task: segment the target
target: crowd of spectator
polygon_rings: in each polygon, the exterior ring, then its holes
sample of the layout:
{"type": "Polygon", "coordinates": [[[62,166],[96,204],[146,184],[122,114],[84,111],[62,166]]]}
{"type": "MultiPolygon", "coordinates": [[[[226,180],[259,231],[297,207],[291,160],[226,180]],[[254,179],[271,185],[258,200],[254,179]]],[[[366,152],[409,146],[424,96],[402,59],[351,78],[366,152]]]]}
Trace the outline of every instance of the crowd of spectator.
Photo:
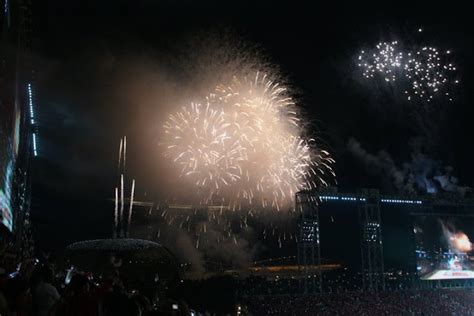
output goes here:
{"type": "Polygon", "coordinates": [[[0,267],[0,315],[13,316],[69,316],[90,315],[94,316],[125,315],[185,315],[200,314],[189,310],[188,305],[207,315],[233,314],[236,304],[242,315],[470,315],[474,315],[474,289],[457,288],[447,289],[390,290],[379,292],[370,292],[357,290],[341,291],[336,286],[332,292],[326,291],[322,294],[301,295],[280,293],[298,293],[298,280],[280,280],[263,282],[261,278],[250,277],[243,281],[238,281],[230,277],[213,278],[206,280],[181,282],[182,286],[177,288],[176,297],[181,297],[180,301],[166,302],[168,313],[159,307],[160,302],[125,283],[116,269],[97,279],[93,274],[74,270],[56,271],[52,265],[39,263],[33,260],[26,260],[11,272],[0,267]]]}
{"type": "MultiPolygon", "coordinates": [[[[239,290],[242,295],[280,295],[298,293],[301,291],[301,279],[297,278],[280,277],[270,278],[259,276],[249,276],[242,281],[239,290]]],[[[325,292],[337,292],[356,291],[362,289],[360,275],[345,273],[340,273],[326,274],[322,275],[322,290],[325,292]]],[[[318,284],[317,275],[311,275],[308,282],[314,282],[318,284]]]]}
{"type": "Polygon", "coordinates": [[[4,268],[0,268],[0,315],[30,316],[47,316],[56,315],[75,316],[89,315],[93,316],[132,315],[157,315],[152,302],[138,291],[127,289],[118,275],[111,273],[110,277],[99,280],[95,280],[91,274],[77,271],[72,273],[60,272],[56,273],[51,265],[42,265],[32,261],[26,261],[21,264],[16,271],[7,274],[4,268]]]}
{"type": "Polygon", "coordinates": [[[397,291],[388,291],[379,293],[363,292],[353,292],[313,295],[291,295],[269,296],[259,296],[245,297],[243,305],[248,315],[474,315],[474,289],[452,289],[409,290],[397,291]]]}

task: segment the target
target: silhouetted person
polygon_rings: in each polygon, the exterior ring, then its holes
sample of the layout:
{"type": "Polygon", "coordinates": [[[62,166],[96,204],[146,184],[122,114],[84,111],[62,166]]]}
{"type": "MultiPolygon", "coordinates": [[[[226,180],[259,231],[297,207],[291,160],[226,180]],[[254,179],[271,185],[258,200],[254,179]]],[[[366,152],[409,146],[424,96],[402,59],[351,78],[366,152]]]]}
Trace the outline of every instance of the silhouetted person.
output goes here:
{"type": "Polygon", "coordinates": [[[9,275],[6,284],[5,292],[5,296],[7,300],[9,309],[11,314],[18,316],[26,315],[30,315],[32,311],[32,303],[30,287],[30,281],[34,267],[34,262],[28,258],[27,260],[23,261],[19,267],[18,271],[15,272],[9,275]]]}
{"type": "Polygon", "coordinates": [[[105,296],[102,303],[102,316],[120,316],[137,315],[137,306],[134,301],[133,303],[126,294],[124,288],[119,284],[115,284],[112,289],[112,291],[108,292],[105,296]]]}
{"type": "Polygon", "coordinates": [[[36,315],[41,316],[47,316],[52,315],[57,304],[59,302],[60,296],[56,288],[53,284],[53,270],[45,266],[40,268],[39,274],[39,278],[38,283],[34,289],[33,296],[33,300],[35,304],[36,315]]]}
{"type": "Polygon", "coordinates": [[[77,274],[72,277],[69,285],[66,291],[65,297],[57,310],[56,315],[59,316],[94,316],[98,315],[98,304],[90,294],[90,286],[89,281],[85,275],[77,274]]]}

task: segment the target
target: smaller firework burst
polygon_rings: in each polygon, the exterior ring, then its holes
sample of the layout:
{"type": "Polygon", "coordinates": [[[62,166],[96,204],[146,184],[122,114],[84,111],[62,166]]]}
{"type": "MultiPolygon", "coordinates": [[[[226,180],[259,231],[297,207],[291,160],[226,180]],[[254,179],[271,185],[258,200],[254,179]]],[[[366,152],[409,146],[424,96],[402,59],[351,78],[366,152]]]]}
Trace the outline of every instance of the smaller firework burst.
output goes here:
{"type": "Polygon", "coordinates": [[[361,51],[361,53],[358,57],[358,66],[363,69],[363,76],[368,79],[373,78],[379,74],[386,82],[396,81],[400,69],[403,69],[404,55],[399,49],[397,40],[392,42],[381,42],[377,44],[374,52],[369,52],[361,51]]]}
{"type": "Polygon", "coordinates": [[[452,102],[452,95],[453,85],[460,83],[456,78],[456,67],[451,60],[451,50],[443,51],[431,46],[426,46],[419,49],[402,49],[397,41],[390,42],[379,42],[374,49],[367,51],[361,51],[357,59],[357,66],[362,69],[362,76],[367,79],[374,79],[381,78],[385,83],[397,84],[401,86],[408,101],[415,99],[430,102],[435,98],[445,97],[452,102]]]}

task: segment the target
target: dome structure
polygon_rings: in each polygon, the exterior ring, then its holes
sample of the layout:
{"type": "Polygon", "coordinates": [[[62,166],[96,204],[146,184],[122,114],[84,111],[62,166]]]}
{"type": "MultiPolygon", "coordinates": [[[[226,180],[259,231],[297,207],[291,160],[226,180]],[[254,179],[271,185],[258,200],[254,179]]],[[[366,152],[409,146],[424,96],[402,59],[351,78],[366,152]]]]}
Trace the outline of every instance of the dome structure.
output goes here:
{"type": "Polygon", "coordinates": [[[132,284],[139,286],[151,286],[165,283],[179,278],[178,262],[172,253],[167,249],[158,243],[146,240],[122,238],[124,239],[104,239],[80,241],[67,246],[65,254],[67,267],[74,267],[76,270],[93,273],[96,278],[109,278],[118,272],[121,278],[132,284]]]}

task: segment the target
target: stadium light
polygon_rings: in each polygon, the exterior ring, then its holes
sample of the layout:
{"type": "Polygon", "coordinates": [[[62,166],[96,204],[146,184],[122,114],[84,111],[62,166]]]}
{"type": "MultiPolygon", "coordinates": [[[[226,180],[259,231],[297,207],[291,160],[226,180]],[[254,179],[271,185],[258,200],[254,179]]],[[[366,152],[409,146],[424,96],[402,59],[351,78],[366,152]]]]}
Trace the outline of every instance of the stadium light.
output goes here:
{"type": "MultiPolygon", "coordinates": [[[[33,102],[33,97],[32,84],[28,83],[27,89],[28,95],[28,99],[30,114],[30,122],[33,129],[35,126],[35,116],[33,102]]],[[[33,151],[34,157],[37,157],[38,155],[37,140],[37,136],[35,131],[33,131],[32,135],[33,151]]]]}
{"type": "Polygon", "coordinates": [[[36,138],[36,134],[34,133],[32,134],[33,138],[33,149],[34,155],[36,158],[37,154],[37,147],[36,138]]]}
{"type": "MultiPolygon", "coordinates": [[[[319,198],[324,201],[348,201],[355,202],[360,201],[365,202],[367,198],[360,198],[348,196],[337,196],[321,195],[319,198]]],[[[389,199],[383,198],[379,200],[382,203],[404,204],[421,204],[424,203],[420,200],[413,200],[393,199],[389,199]]]]}
{"type": "Polygon", "coordinates": [[[34,114],[33,105],[32,88],[31,83],[29,83],[28,86],[28,97],[29,101],[30,115],[30,121],[33,126],[35,123],[35,118],[34,114]]]}

